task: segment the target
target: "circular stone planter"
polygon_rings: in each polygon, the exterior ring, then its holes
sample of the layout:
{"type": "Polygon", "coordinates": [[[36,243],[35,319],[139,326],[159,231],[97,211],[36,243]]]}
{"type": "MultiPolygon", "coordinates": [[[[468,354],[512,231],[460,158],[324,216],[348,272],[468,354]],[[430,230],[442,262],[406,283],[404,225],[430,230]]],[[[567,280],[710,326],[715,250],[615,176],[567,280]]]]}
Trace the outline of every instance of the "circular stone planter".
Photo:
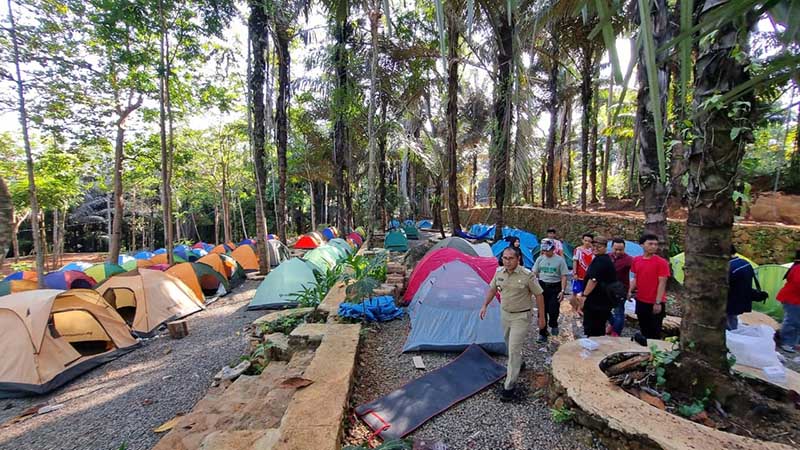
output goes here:
{"type": "MultiPolygon", "coordinates": [[[[720,449],[763,450],[794,450],[790,446],[777,443],[762,441],[709,428],[652,406],[626,392],[611,382],[599,366],[601,361],[613,354],[624,352],[648,352],[649,350],[626,338],[599,337],[591,339],[599,344],[599,348],[592,352],[585,353],[577,340],[562,345],[552,358],[551,399],[557,403],[575,406],[575,421],[598,432],[599,436],[609,448],[682,450],[689,449],[712,450],[720,449]]],[[[800,375],[787,369],[787,382],[779,385],[788,389],[800,390],[800,375]]],[[[764,379],[759,370],[736,366],[734,370],[764,379]]],[[[668,342],[649,340],[649,345],[655,344],[664,350],[672,347],[668,342]]]]}

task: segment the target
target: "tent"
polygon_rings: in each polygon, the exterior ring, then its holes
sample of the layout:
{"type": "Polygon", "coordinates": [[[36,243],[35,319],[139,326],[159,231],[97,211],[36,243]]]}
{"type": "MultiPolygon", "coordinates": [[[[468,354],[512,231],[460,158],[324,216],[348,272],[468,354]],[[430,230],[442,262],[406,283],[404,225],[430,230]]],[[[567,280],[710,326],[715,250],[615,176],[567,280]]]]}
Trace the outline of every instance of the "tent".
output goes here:
{"type": "Polygon", "coordinates": [[[149,260],[136,260],[136,267],[139,268],[146,268],[150,267],[155,264],[149,260]]]}
{"type": "Polygon", "coordinates": [[[97,284],[94,279],[82,272],[78,271],[57,271],[48,273],[44,277],[44,284],[47,289],[58,289],[63,290],[81,288],[90,289],[97,284]]]}
{"type": "Polygon", "coordinates": [[[240,264],[234,259],[228,255],[224,254],[219,254],[218,256],[222,261],[226,271],[227,276],[232,288],[234,288],[242,283],[246,280],[246,273],[240,264]]]}
{"type": "Polygon", "coordinates": [[[341,252],[331,245],[323,245],[306,253],[302,258],[308,263],[309,263],[316,272],[323,274],[329,270],[334,268],[340,259],[341,252]]]}
{"type": "Polygon", "coordinates": [[[320,240],[315,236],[311,233],[309,233],[300,237],[296,243],[294,244],[294,248],[299,249],[312,249],[316,248],[321,244],[321,240],[320,240]]]}
{"type": "Polygon", "coordinates": [[[155,255],[156,254],[148,251],[142,251],[137,253],[134,256],[135,259],[144,260],[148,260],[152,259],[155,255]]]}
{"type": "Polygon", "coordinates": [[[474,343],[482,346],[486,351],[502,354],[507,354],[500,316],[500,306],[498,302],[490,302],[485,319],[480,320],[479,313],[490,285],[468,265],[458,260],[447,263],[430,273],[412,299],[408,309],[411,322],[411,329],[402,352],[426,350],[441,351],[459,351],[474,343]]]}
{"type": "Polygon", "coordinates": [[[336,238],[337,236],[333,229],[329,227],[328,228],[324,228],[321,232],[321,233],[326,241],[330,241],[332,239],[336,238]]]}
{"type": "Polygon", "coordinates": [[[241,242],[237,244],[237,249],[239,246],[246,245],[256,245],[256,241],[253,239],[246,238],[241,241],[241,242]]]}
{"type": "Polygon", "coordinates": [[[0,355],[0,398],[20,397],[32,394],[43,394],[53,390],[81,374],[132,350],[140,345],[131,335],[123,319],[94,291],[81,289],[67,291],[53,290],[36,290],[13,294],[0,299],[0,355]]]}
{"type": "Polygon", "coordinates": [[[287,260],[291,258],[290,252],[288,248],[279,240],[275,239],[271,239],[267,241],[267,250],[269,253],[270,266],[275,267],[287,260]]]}
{"type": "Polygon", "coordinates": [[[267,276],[258,287],[248,309],[252,310],[259,309],[279,309],[297,307],[297,302],[289,295],[302,291],[304,287],[310,287],[316,284],[314,273],[309,264],[298,258],[291,258],[280,265],[267,276]]]}
{"type": "Polygon", "coordinates": [[[183,252],[187,252],[191,250],[191,247],[188,246],[184,244],[179,244],[173,247],[173,252],[179,251],[183,252]]]}
{"type": "Polygon", "coordinates": [[[771,264],[759,265],[755,270],[761,289],[769,293],[769,297],[765,303],[757,302],[752,303],[753,310],[765,313],[780,323],[783,319],[783,307],[781,303],[777,301],[777,294],[783,286],[785,282],[784,278],[789,269],[783,265],[771,264]]]}
{"type": "MultiPolygon", "coordinates": [[[[673,276],[675,280],[682,284],[684,283],[684,275],[685,253],[680,253],[670,258],[670,263],[672,271],[673,276]]],[[[752,265],[755,270],[760,266],[754,262],[750,259],[738,253],[735,255],[749,262],[752,265]]]]}
{"type": "Polygon", "coordinates": [[[119,255],[117,265],[118,265],[127,271],[133,269],[137,267],[135,258],[131,256],[127,255],[119,255]]]}
{"type": "Polygon", "coordinates": [[[433,246],[429,252],[443,248],[452,248],[460,251],[465,254],[472,256],[479,256],[475,248],[471,243],[464,239],[460,237],[454,236],[456,237],[448,237],[439,241],[438,243],[433,246]]]}
{"type": "MultiPolygon", "coordinates": [[[[203,249],[205,250],[207,244],[204,242],[200,241],[192,245],[191,249],[203,249]]],[[[213,249],[213,246],[212,247],[213,249]]]]}
{"type": "Polygon", "coordinates": [[[520,242],[520,246],[531,250],[535,248],[539,245],[539,241],[536,235],[532,233],[522,230],[514,228],[505,227],[502,234],[504,238],[510,236],[514,236],[519,238],[520,242]]]}
{"type": "Polygon", "coordinates": [[[483,242],[475,244],[471,244],[475,251],[479,257],[494,257],[493,251],[491,247],[488,243],[483,242]]]}
{"type": "Polygon", "coordinates": [[[195,294],[180,280],[164,272],[147,269],[136,269],[113,277],[100,284],[96,289],[106,300],[110,305],[114,307],[130,326],[135,333],[146,336],[152,334],[163,323],[190,315],[203,309],[202,302],[195,299],[195,294]]]}
{"type": "Polygon", "coordinates": [[[267,240],[279,240],[277,236],[274,234],[267,234],[267,240]]]}
{"type": "Polygon", "coordinates": [[[328,245],[332,246],[340,251],[340,257],[338,260],[340,261],[346,258],[351,252],[352,254],[353,249],[347,242],[347,241],[341,238],[335,238],[328,242],[328,245]]]}
{"type": "MultiPolygon", "coordinates": [[[[530,269],[533,265],[535,259],[531,249],[521,245],[520,247],[523,257],[523,266],[530,269]]],[[[495,257],[499,258],[505,248],[509,247],[509,242],[505,240],[501,240],[494,243],[491,248],[495,257]]]]}
{"type": "MultiPolygon", "coordinates": [[[[567,242],[561,240],[562,244],[563,256],[568,269],[571,271],[573,269],[573,265],[574,247],[567,242]]],[[[534,262],[541,254],[541,246],[538,246],[532,250],[532,255],[534,262]]]]}
{"type": "Polygon", "coordinates": [[[153,270],[165,271],[171,266],[168,264],[154,264],[150,266],[149,265],[148,269],[153,270]]]}
{"type": "Polygon", "coordinates": [[[215,253],[211,253],[206,256],[199,259],[196,263],[204,264],[210,267],[220,275],[227,280],[229,280],[228,272],[224,263],[222,259],[215,253]]]}
{"type": "Polygon", "coordinates": [[[164,254],[167,252],[165,248],[158,248],[160,249],[156,249],[153,253],[157,255],[164,254]]]}
{"type": "Polygon", "coordinates": [[[183,261],[192,262],[197,261],[200,257],[195,253],[189,247],[183,246],[178,246],[174,251],[174,256],[183,260],[183,261]]]}
{"type": "Polygon", "coordinates": [[[403,298],[406,304],[408,303],[431,272],[448,263],[454,261],[460,261],[471,267],[474,271],[480,275],[483,280],[489,283],[498,269],[497,260],[493,257],[480,257],[470,256],[452,248],[441,249],[430,251],[419,261],[410,275],[405,293],[403,298]]]}
{"type": "MultiPolygon", "coordinates": [[[[644,255],[644,250],[638,243],[631,241],[625,240],[625,253],[633,257],[640,256],[644,255]]],[[[608,242],[607,250],[610,255],[613,243],[610,239],[608,242]]]]}
{"type": "Polygon", "coordinates": [[[99,283],[106,279],[115,275],[120,274],[126,272],[126,270],[120,266],[115,264],[105,263],[101,263],[92,266],[83,272],[92,278],[99,283]]]}
{"type": "Polygon", "coordinates": [[[408,250],[408,241],[404,231],[397,229],[395,229],[386,234],[384,241],[384,247],[388,250],[393,251],[404,252],[408,250]]]}
{"type": "Polygon", "coordinates": [[[366,239],[367,235],[366,231],[365,230],[361,225],[354,230],[355,233],[359,234],[362,238],[362,239],[366,239]]]}
{"type": "Polygon", "coordinates": [[[196,256],[198,259],[208,254],[208,251],[204,249],[200,248],[193,248],[191,251],[192,254],[196,255],[196,256]]]}
{"type": "Polygon", "coordinates": [[[22,280],[37,281],[38,279],[37,273],[34,271],[19,271],[11,273],[2,280],[3,281],[22,280]]]}
{"type": "Polygon", "coordinates": [[[219,244],[208,251],[208,253],[223,254],[233,250],[233,249],[234,248],[227,244],[219,244]]]}
{"type": "Polygon", "coordinates": [[[388,225],[387,227],[389,230],[394,229],[400,228],[400,224],[401,225],[399,221],[395,219],[391,219],[388,223],[388,225]]]}
{"type": "Polygon", "coordinates": [[[432,221],[431,221],[427,219],[423,219],[418,222],[417,223],[418,228],[423,229],[431,229],[433,225],[432,221]]]}
{"type": "Polygon", "coordinates": [[[357,233],[353,232],[346,237],[356,243],[356,244],[359,248],[363,243],[363,238],[357,233]]]}
{"type": "Polygon", "coordinates": [[[4,296],[15,293],[25,291],[38,289],[38,285],[37,282],[28,280],[10,280],[0,282],[0,296],[4,296]]]}
{"type": "Polygon", "coordinates": [[[259,271],[259,259],[251,245],[241,245],[231,252],[230,256],[236,260],[245,272],[259,271]]]}
{"type": "MultiPolygon", "coordinates": [[[[166,253],[162,253],[157,255],[150,260],[153,264],[169,264],[167,255],[166,253]]],[[[186,262],[186,259],[185,259],[174,253],[173,252],[173,257],[174,263],[186,262]]]]}
{"type": "Polygon", "coordinates": [[[93,263],[84,262],[80,261],[76,261],[65,265],[58,270],[62,270],[60,271],[67,270],[75,270],[85,272],[85,270],[91,267],[93,263]]]}
{"type": "Polygon", "coordinates": [[[213,295],[217,293],[222,284],[226,293],[230,289],[230,285],[227,280],[213,269],[205,264],[185,262],[173,265],[164,271],[166,273],[180,280],[195,294],[196,300],[204,303],[206,295],[213,295]]]}
{"type": "Polygon", "coordinates": [[[416,226],[412,223],[412,224],[403,226],[403,229],[405,232],[408,239],[413,239],[415,240],[419,239],[419,231],[416,226]]]}
{"type": "Polygon", "coordinates": [[[407,219],[403,222],[403,226],[415,226],[415,223],[413,219],[407,219]]]}

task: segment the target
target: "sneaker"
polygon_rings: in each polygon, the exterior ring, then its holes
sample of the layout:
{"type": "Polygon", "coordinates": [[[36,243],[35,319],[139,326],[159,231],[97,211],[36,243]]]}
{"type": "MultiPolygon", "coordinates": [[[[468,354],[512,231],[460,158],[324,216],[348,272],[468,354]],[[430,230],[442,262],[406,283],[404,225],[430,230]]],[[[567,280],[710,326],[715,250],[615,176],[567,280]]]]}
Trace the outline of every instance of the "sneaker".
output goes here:
{"type": "Polygon", "coordinates": [[[537,339],[537,343],[542,344],[543,344],[547,343],[548,339],[548,338],[546,335],[540,334],[537,339]]]}
{"type": "Polygon", "coordinates": [[[790,345],[786,344],[785,344],[781,346],[781,348],[782,350],[789,353],[795,353],[796,351],[794,347],[790,345]]]}
{"type": "Polygon", "coordinates": [[[501,402],[508,402],[514,400],[514,390],[512,389],[507,389],[503,388],[501,392],[500,397],[501,402]]]}
{"type": "Polygon", "coordinates": [[[551,327],[550,332],[551,335],[554,336],[558,336],[559,334],[559,328],[557,327],[551,327]]]}

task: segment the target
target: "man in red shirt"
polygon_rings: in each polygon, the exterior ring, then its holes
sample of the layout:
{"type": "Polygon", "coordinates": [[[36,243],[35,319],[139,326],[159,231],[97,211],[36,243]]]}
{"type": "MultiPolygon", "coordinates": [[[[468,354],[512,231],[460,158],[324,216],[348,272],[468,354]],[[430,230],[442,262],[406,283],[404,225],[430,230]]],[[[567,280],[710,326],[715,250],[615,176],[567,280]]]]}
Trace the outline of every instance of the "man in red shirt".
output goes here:
{"type": "Polygon", "coordinates": [[[636,313],[642,334],[646,339],[661,339],[662,323],[666,313],[665,307],[666,299],[666,286],[670,273],[669,263],[663,258],[657,255],[659,244],[657,235],[646,233],[639,239],[644,251],[644,255],[634,258],[631,268],[633,278],[630,283],[628,294],[629,299],[635,291],[636,307],[636,313]]]}

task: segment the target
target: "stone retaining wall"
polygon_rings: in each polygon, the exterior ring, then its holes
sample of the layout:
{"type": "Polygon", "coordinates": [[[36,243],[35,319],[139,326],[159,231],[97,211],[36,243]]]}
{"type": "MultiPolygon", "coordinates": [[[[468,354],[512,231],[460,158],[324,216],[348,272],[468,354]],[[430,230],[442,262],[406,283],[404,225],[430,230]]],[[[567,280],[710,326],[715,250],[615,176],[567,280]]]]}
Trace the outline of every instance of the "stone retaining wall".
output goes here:
{"type": "MultiPolygon", "coordinates": [[[[597,212],[586,213],[533,207],[510,207],[505,209],[505,224],[524,229],[543,237],[546,229],[550,227],[556,228],[561,238],[573,243],[579,242],[582,234],[587,231],[608,236],[620,236],[628,240],[637,241],[644,225],[643,218],[617,215],[613,213],[597,212]]],[[[733,240],[739,252],[749,257],[759,264],[768,263],[784,263],[792,260],[796,249],[800,248],[800,227],[759,224],[734,224],[733,240]]],[[[460,211],[461,225],[466,228],[475,223],[495,223],[497,210],[488,208],[474,208],[460,211]]],[[[670,242],[676,243],[680,250],[683,251],[685,220],[668,220],[670,242]]]]}

